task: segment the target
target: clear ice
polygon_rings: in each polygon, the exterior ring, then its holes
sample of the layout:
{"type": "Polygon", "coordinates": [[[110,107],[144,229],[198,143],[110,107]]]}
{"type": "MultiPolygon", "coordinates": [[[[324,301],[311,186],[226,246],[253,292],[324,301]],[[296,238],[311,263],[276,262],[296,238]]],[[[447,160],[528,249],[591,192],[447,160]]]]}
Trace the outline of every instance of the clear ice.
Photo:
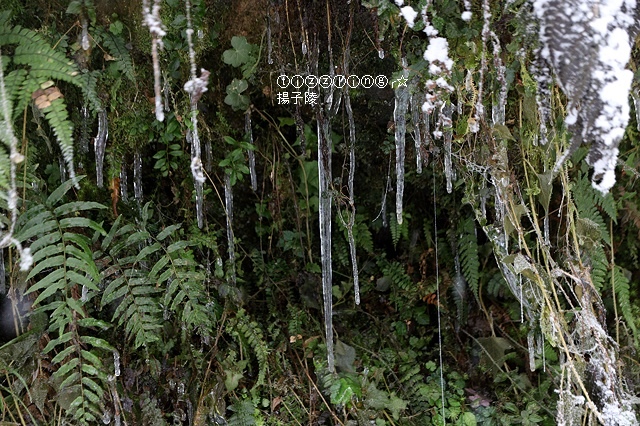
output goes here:
{"type": "MultiPolygon", "coordinates": [[[[255,166],[255,154],[254,149],[248,149],[247,151],[249,163],[250,177],[251,183],[251,187],[253,191],[257,191],[257,180],[255,166]]],[[[248,143],[254,148],[253,134],[252,136],[251,113],[251,108],[245,114],[245,135],[247,135],[248,143]]]]}
{"type": "Polygon", "coordinates": [[[225,200],[226,222],[227,231],[228,251],[230,266],[230,276],[231,282],[234,286],[236,283],[235,258],[235,248],[233,230],[232,226],[233,222],[233,196],[231,182],[229,173],[225,173],[225,178],[224,184],[225,200]]]}
{"type": "MultiPolygon", "coordinates": [[[[402,224],[403,199],[405,166],[405,145],[406,123],[406,113],[408,108],[409,98],[409,88],[405,85],[399,85],[395,91],[395,107],[394,111],[395,131],[396,159],[396,181],[397,185],[396,192],[396,219],[398,224],[402,224]]],[[[407,79],[408,75],[407,59],[403,57],[402,61],[403,71],[403,77],[407,79]]]]}
{"type": "Polygon", "coordinates": [[[136,150],[134,154],[133,168],[134,182],[133,184],[134,188],[134,195],[135,199],[139,206],[141,206],[143,199],[142,176],[142,160],[140,152],[136,150]]]}
{"type": "Polygon", "coordinates": [[[102,188],[104,179],[103,176],[103,164],[106,145],[108,138],[108,123],[106,110],[102,110],[98,112],[98,134],[94,140],[94,144],[96,164],[96,182],[98,187],[102,188]]]}

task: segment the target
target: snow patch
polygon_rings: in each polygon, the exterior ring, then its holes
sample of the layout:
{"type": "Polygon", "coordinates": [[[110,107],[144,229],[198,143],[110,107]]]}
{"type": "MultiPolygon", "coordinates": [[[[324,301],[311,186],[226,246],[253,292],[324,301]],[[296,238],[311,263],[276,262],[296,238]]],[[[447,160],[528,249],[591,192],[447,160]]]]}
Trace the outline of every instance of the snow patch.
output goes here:
{"type": "Polygon", "coordinates": [[[400,9],[400,11],[402,15],[405,19],[406,20],[409,27],[412,28],[414,27],[415,20],[418,14],[418,12],[414,10],[411,6],[405,6],[400,9]]]}

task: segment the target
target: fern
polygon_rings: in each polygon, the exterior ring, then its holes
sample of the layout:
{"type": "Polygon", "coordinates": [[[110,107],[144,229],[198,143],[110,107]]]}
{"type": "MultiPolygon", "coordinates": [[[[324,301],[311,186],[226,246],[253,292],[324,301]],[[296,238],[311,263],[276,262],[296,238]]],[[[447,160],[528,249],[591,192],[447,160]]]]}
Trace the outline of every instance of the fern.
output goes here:
{"type": "MultiPolygon", "coordinates": [[[[32,30],[18,26],[10,25],[8,13],[1,13],[0,18],[0,48],[9,45],[17,45],[11,58],[15,65],[22,65],[8,74],[5,82],[10,99],[15,102],[14,110],[17,116],[23,111],[38,91],[46,88],[52,85],[51,80],[58,80],[70,83],[80,88],[90,101],[94,108],[99,107],[99,102],[90,78],[81,76],[76,64],[60,52],[51,47],[39,34],[32,30]]],[[[71,179],[75,179],[75,172],[73,164],[73,126],[67,115],[65,99],[61,96],[46,102],[42,109],[55,134],[69,172],[71,179]]]]}
{"type": "Polygon", "coordinates": [[[245,310],[241,308],[237,312],[235,318],[228,323],[227,332],[238,340],[242,344],[243,342],[252,348],[258,362],[259,370],[257,379],[253,389],[265,383],[266,372],[268,367],[268,346],[264,339],[262,330],[256,322],[249,319],[245,310]]]}
{"type": "Polygon", "coordinates": [[[638,330],[635,323],[636,317],[632,311],[630,292],[630,282],[628,276],[631,274],[616,264],[610,273],[610,281],[612,282],[616,295],[616,301],[628,326],[632,330],[635,341],[638,342],[638,330]]]}
{"type": "Polygon", "coordinates": [[[160,321],[161,315],[159,305],[159,291],[150,279],[140,263],[147,260],[149,250],[139,250],[139,246],[144,243],[150,234],[129,224],[121,226],[121,215],[115,222],[101,246],[101,250],[94,255],[104,267],[101,271],[102,280],[110,280],[102,295],[101,306],[103,307],[117,300],[119,303],[113,315],[113,320],[117,319],[117,325],[125,328],[126,337],[134,339],[134,348],[148,345],[159,340],[160,321]]]}
{"type": "Polygon", "coordinates": [[[411,215],[403,211],[403,220],[402,224],[398,224],[397,219],[395,214],[392,214],[389,223],[389,227],[391,234],[394,247],[396,247],[400,239],[408,240],[408,221],[411,217],[411,215]]]}
{"type": "Polygon", "coordinates": [[[255,415],[256,410],[253,404],[250,400],[242,400],[244,401],[239,401],[228,408],[235,413],[227,421],[228,426],[253,426],[257,425],[255,415]]]}
{"type": "Polygon", "coordinates": [[[131,57],[123,39],[118,35],[106,31],[100,33],[104,47],[108,50],[110,55],[114,58],[117,69],[123,73],[130,81],[135,83],[135,75],[132,58],[131,57]]]}
{"type": "Polygon", "coordinates": [[[612,196],[602,197],[591,185],[585,176],[581,175],[573,189],[572,194],[578,212],[579,218],[589,220],[596,224],[600,234],[600,238],[609,245],[611,245],[610,237],[607,228],[598,208],[598,206],[606,206],[605,212],[610,216],[612,220],[616,221],[616,214],[615,205],[612,200],[612,196]]]}
{"type": "Polygon", "coordinates": [[[97,284],[100,280],[98,269],[92,258],[89,239],[85,234],[91,230],[104,233],[100,225],[87,218],[79,216],[79,212],[107,208],[97,203],[77,201],[61,204],[63,197],[73,185],[73,181],[67,181],[54,191],[43,204],[34,205],[19,220],[17,237],[20,242],[35,239],[31,245],[35,266],[27,276],[27,281],[34,280],[26,293],[35,295],[34,306],[37,312],[49,312],[50,318],[49,332],[53,334],[52,338],[43,350],[44,354],[52,353],[51,365],[58,366],[53,375],[59,397],[70,398],[71,403],[65,407],[68,414],[81,424],[96,424],[102,413],[101,400],[107,385],[105,369],[100,357],[95,354],[95,349],[114,350],[106,341],[86,332],[94,328],[107,328],[108,324],[91,317],[88,310],[90,299],[99,291],[97,284]]]}
{"type": "Polygon", "coordinates": [[[384,259],[378,260],[378,266],[385,277],[390,278],[392,283],[392,293],[397,298],[398,295],[406,298],[409,300],[415,300],[417,296],[417,288],[413,281],[406,273],[403,265],[397,262],[390,262],[384,259]]]}
{"type": "Polygon", "coordinates": [[[476,300],[479,301],[478,292],[480,273],[480,265],[476,232],[474,217],[470,217],[459,224],[459,232],[460,236],[458,242],[458,250],[460,257],[461,268],[464,277],[476,300]]]}

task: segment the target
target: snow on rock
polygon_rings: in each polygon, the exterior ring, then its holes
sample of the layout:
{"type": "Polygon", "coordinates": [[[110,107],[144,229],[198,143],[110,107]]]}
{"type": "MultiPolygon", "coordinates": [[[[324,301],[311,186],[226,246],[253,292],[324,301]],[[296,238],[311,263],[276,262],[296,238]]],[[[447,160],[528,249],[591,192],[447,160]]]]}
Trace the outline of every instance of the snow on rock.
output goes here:
{"type": "Polygon", "coordinates": [[[554,171],[558,172],[565,159],[583,143],[592,143],[586,160],[594,169],[592,180],[593,187],[606,194],[615,183],[615,168],[618,152],[617,147],[624,134],[629,118],[630,109],[628,101],[633,75],[626,67],[631,55],[631,43],[638,31],[637,19],[640,10],[634,0],[533,0],[534,11],[540,22],[541,55],[552,67],[558,83],[570,102],[567,108],[570,112],[565,121],[568,129],[572,136],[570,147],[557,162],[554,171]]]}

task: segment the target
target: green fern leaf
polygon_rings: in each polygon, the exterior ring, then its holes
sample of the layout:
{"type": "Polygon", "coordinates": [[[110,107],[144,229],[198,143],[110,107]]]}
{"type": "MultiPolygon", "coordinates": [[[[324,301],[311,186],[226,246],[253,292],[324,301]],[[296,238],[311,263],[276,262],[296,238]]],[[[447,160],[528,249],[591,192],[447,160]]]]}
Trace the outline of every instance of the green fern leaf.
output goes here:
{"type": "Polygon", "coordinates": [[[463,221],[459,226],[459,230],[460,236],[458,244],[458,248],[463,275],[476,300],[479,301],[478,292],[480,273],[479,248],[477,242],[475,223],[474,219],[471,217],[463,221]]]}
{"type": "Polygon", "coordinates": [[[132,82],[135,82],[135,75],[132,58],[131,57],[124,41],[121,37],[108,32],[103,32],[101,33],[103,44],[106,47],[110,54],[115,60],[119,70],[132,82]]]}
{"type": "Polygon", "coordinates": [[[635,341],[638,342],[638,330],[636,326],[636,317],[633,313],[632,309],[630,291],[630,279],[631,273],[617,265],[616,264],[610,273],[613,274],[612,280],[616,294],[616,301],[628,326],[632,330],[635,341]]]}

